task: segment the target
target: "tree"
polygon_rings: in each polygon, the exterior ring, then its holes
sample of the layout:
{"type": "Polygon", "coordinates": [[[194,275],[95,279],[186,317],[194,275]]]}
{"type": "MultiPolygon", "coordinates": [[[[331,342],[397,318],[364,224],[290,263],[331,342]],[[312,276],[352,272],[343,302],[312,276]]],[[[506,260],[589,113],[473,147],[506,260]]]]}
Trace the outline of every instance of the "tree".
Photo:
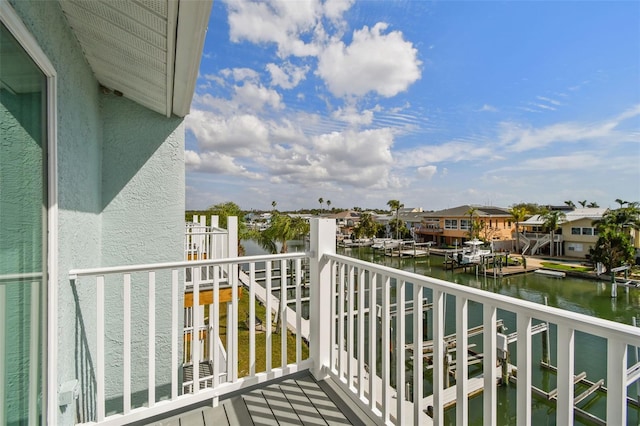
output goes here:
{"type": "Polygon", "coordinates": [[[275,212],[277,204],[277,203],[274,199],[274,201],[272,201],[271,206],[272,204],[272,208],[275,212]]]}
{"type": "Polygon", "coordinates": [[[288,249],[287,241],[302,237],[309,233],[310,226],[305,220],[300,217],[294,217],[284,214],[275,213],[272,217],[270,226],[256,237],[256,241],[266,250],[273,254],[277,253],[277,243],[281,243],[281,253],[287,253],[288,249]]]}
{"type": "Polygon", "coordinates": [[[574,202],[570,200],[566,200],[568,201],[564,201],[565,205],[569,206],[570,207],[575,209],[576,206],[574,202]]]}
{"type": "Polygon", "coordinates": [[[578,201],[578,203],[582,206],[580,207],[585,208],[587,203],[587,200],[581,200],[583,201],[578,201]]]}
{"type": "Polygon", "coordinates": [[[243,219],[244,213],[236,203],[232,202],[224,202],[209,207],[207,212],[212,215],[217,215],[219,218],[219,226],[225,229],[228,227],[228,216],[234,216],[238,217],[238,252],[241,256],[244,252],[244,248],[241,243],[241,240],[251,239],[252,235],[245,222],[243,219]]]}
{"type": "Polygon", "coordinates": [[[518,253],[520,253],[520,249],[519,226],[520,223],[526,219],[527,213],[526,209],[522,207],[512,207],[509,211],[509,213],[512,217],[515,223],[516,233],[516,245],[518,253]]]}
{"type": "Polygon", "coordinates": [[[479,236],[480,228],[480,226],[476,226],[476,221],[474,221],[474,217],[478,215],[477,214],[478,209],[474,207],[470,207],[465,214],[469,215],[469,236],[472,241],[477,236],[479,236]]]}
{"type": "Polygon", "coordinates": [[[376,222],[371,214],[367,213],[363,213],[361,216],[360,221],[354,229],[354,234],[356,238],[368,238],[376,236],[381,226],[380,224],[376,222]]]}
{"type": "Polygon", "coordinates": [[[622,206],[618,209],[612,210],[607,210],[601,219],[594,221],[593,224],[596,228],[599,236],[595,246],[590,251],[591,258],[594,263],[602,263],[609,271],[614,268],[625,264],[629,264],[633,262],[635,251],[631,240],[630,229],[640,230],[640,208],[638,202],[619,202],[623,200],[615,200],[622,206]]]}
{"type": "MultiPolygon", "coordinates": [[[[393,212],[395,209],[396,217],[396,223],[399,219],[399,209],[405,206],[399,202],[401,201],[393,199],[387,202],[387,204],[393,212]]],[[[396,227],[396,239],[400,238],[398,237],[399,227],[396,227]]]]}
{"type": "Polygon", "coordinates": [[[591,202],[586,206],[589,208],[599,208],[599,205],[595,202],[591,202]]]}
{"type": "Polygon", "coordinates": [[[566,216],[564,212],[556,210],[546,210],[540,215],[544,222],[543,224],[545,228],[549,230],[551,235],[550,250],[550,254],[552,257],[554,256],[555,232],[558,228],[560,223],[566,216]]]}
{"type": "Polygon", "coordinates": [[[322,215],[323,207],[324,200],[321,196],[318,200],[319,204],[320,202],[321,209],[321,213],[322,215]]]}
{"type": "Polygon", "coordinates": [[[626,201],[623,200],[619,198],[614,201],[620,205],[620,208],[623,208],[625,204],[630,204],[628,203],[630,202],[626,201]]]}
{"type": "Polygon", "coordinates": [[[326,201],[327,207],[329,209],[331,205],[331,201],[329,200],[326,201]]]}

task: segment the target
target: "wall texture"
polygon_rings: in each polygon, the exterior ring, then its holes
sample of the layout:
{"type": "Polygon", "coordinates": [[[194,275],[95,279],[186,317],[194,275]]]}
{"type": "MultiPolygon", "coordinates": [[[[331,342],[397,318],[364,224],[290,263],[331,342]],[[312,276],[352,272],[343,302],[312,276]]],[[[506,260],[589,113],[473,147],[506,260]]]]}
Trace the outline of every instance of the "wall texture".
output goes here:
{"type": "MultiPolygon", "coordinates": [[[[102,94],[76,40],[67,23],[57,1],[9,1],[54,65],[58,76],[58,203],[59,211],[57,264],[58,268],[58,385],[70,379],[79,379],[81,387],[80,420],[91,420],[95,412],[95,282],[87,279],[70,282],[68,274],[69,269],[182,260],[184,205],[184,131],[181,119],[168,119],[123,98],[102,94]]],[[[116,408],[121,392],[121,301],[121,289],[109,286],[107,306],[107,394],[116,408]]],[[[161,354],[156,373],[161,379],[168,370],[168,318],[169,295],[163,278],[159,276],[157,287],[157,353],[161,354]]],[[[133,349],[144,354],[147,340],[144,322],[135,324],[133,349]]],[[[145,284],[134,282],[134,308],[146,312],[145,284]]],[[[146,389],[146,372],[134,364],[136,374],[133,392],[146,389]]],[[[59,411],[60,425],[72,421],[72,410],[59,411]]]]}

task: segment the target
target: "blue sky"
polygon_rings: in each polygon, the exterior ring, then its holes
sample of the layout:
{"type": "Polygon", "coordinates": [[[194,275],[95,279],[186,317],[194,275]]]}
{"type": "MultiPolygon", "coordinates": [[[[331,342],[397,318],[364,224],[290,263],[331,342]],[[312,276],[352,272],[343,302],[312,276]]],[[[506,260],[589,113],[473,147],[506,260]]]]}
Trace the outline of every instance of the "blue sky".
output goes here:
{"type": "Polygon", "coordinates": [[[317,199],[331,200],[332,207],[385,207],[388,200],[397,199],[407,206],[436,210],[467,204],[509,206],[521,202],[562,205],[565,200],[597,202],[601,207],[616,207],[615,198],[640,202],[640,2],[516,1],[396,1],[292,0],[266,2],[214,1],[194,100],[186,124],[186,199],[189,210],[232,200],[245,209],[270,209],[272,200],[283,210],[320,206],[317,199]]]}

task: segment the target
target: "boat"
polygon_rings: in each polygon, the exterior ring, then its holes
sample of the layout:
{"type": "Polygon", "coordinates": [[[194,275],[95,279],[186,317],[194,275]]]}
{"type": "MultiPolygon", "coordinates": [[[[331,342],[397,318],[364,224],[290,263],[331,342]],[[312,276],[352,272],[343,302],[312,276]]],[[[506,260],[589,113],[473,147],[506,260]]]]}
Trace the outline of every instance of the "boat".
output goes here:
{"type": "Polygon", "coordinates": [[[403,240],[397,240],[390,238],[374,238],[373,243],[371,246],[373,249],[384,250],[397,248],[403,240]]]}
{"type": "Polygon", "coordinates": [[[462,264],[476,264],[480,263],[483,257],[492,253],[491,249],[483,249],[479,248],[485,243],[483,241],[476,239],[467,241],[463,244],[468,245],[463,250],[460,262],[462,264]]]}
{"type": "Polygon", "coordinates": [[[566,273],[558,271],[549,270],[543,269],[536,269],[534,272],[539,274],[546,275],[554,277],[562,278],[566,276],[566,273]]]}

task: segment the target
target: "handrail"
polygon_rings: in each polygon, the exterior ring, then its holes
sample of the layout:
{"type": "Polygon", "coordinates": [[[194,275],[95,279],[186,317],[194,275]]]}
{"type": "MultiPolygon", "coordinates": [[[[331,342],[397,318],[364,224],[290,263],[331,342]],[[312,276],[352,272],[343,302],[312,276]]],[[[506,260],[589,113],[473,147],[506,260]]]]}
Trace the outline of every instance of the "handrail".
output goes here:
{"type": "Polygon", "coordinates": [[[0,275],[0,282],[13,281],[24,281],[37,279],[41,279],[43,276],[43,272],[32,272],[30,273],[26,273],[8,274],[0,275]]]}
{"type": "Polygon", "coordinates": [[[484,303],[502,309],[515,312],[526,312],[531,316],[555,323],[567,325],[577,330],[596,335],[609,334],[613,333],[617,337],[625,340],[631,338],[640,339],[640,328],[575,312],[565,310],[507,296],[453,283],[447,281],[389,267],[371,263],[339,254],[324,254],[328,259],[358,266],[374,273],[378,273],[395,279],[408,281],[418,285],[431,287],[452,295],[474,300],[475,302],[484,303]]]}
{"type": "Polygon", "coordinates": [[[218,266],[232,264],[256,262],[275,260],[294,259],[310,257],[310,253],[302,252],[297,252],[293,253],[289,253],[270,255],[265,255],[247,256],[231,258],[190,261],[183,261],[147,264],[83,269],[73,269],[69,270],[69,279],[74,280],[79,277],[86,276],[104,275],[122,273],[142,272],[150,270],[161,270],[203,266],[218,266]]]}

